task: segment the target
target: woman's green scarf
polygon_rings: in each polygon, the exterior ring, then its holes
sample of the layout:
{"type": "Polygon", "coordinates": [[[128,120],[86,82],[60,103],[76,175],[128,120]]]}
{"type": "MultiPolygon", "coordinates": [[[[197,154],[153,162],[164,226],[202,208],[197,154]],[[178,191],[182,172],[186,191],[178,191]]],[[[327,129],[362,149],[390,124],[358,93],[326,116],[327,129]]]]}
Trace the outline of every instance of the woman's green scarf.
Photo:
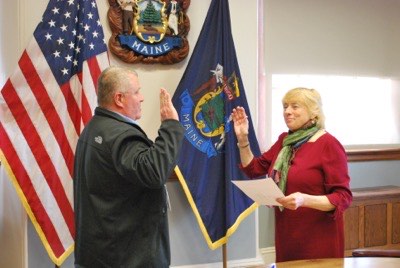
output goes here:
{"type": "Polygon", "coordinates": [[[274,165],[273,178],[278,184],[279,187],[285,195],[286,188],[287,176],[293,152],[293,149],[296,149],[309,140],[320,128],[314,125],[309,128],[305,129],[301,129],[294,132],[290,133],[284,138],[283,142],[283,146],[279,153],[274,165]]]}

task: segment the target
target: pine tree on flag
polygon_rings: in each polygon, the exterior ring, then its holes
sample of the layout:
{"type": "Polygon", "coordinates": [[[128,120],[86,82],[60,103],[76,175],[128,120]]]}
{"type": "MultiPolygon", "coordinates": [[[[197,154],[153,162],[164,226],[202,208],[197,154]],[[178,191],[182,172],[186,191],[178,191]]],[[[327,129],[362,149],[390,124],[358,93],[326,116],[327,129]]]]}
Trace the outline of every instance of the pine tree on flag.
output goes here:
{"type": "Polygon", "coordinates": [[[173,97],[173,102],[179,114],[181,123],[185,129],[185,138],[181,154],[175,170],[199,224],[201,230],[209,247],[214,250],[227,242],[228,237],[234,233],[241,221],[258,206],[230,181],[247,179],[239,169],[240,157],[230,115],[234,107],[243,106],[249,116],[249,138],[253,153],[258,156],[260,153],[254,130],[238,64],[231,30],[228,0],[212,0],[210,7],[198,40],[183,76],[173,97]]]}
{"type": "Polygon", "coordinates": [[[16,69],[3,86],[0,97],[0,157],[8,176],[15,187],[18,195],[52,261],[59,267],[74,249],[74,223],[72,174],[75,148],[80,133],[83,127],[90,119],[97,104],[96,83],[101,71],[109,65],[107,50],[95,0],[68,0],[64,1],[50,0],[41,20],[34,32],[33,37],[23,52],[16,69]]]}

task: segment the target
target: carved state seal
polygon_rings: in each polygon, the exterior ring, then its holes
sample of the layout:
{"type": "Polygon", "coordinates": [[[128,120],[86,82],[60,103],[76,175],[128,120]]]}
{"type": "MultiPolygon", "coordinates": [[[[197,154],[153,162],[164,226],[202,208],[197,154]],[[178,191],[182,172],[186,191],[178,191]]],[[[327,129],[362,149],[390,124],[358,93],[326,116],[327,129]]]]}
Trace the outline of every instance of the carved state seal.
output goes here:
{"type": "Polygon", "coordinates": [[[186,12],[190,4],[190,0],[109,0],[110,7],[108,11],[108,19],[112,34],[109,40],[109,47],[111,52],[125,62],[130,63],[139,63],[152,64],[156,63],[165,64],[172,64],[177,63],[186,58],[189,52],[189,44],[186,37],[190,29],[190,22],[186,12]]]}

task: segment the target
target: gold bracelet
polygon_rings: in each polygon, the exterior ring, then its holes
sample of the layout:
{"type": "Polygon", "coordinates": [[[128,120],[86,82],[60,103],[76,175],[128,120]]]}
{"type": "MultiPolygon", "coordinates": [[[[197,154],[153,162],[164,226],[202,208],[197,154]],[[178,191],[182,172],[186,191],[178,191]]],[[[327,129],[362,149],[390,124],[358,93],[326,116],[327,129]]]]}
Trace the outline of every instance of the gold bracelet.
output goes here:
{"type": "Polygon", "coordinates": [[[241,146],[239,145],[241,144],[237,143],[237,146],[241,149],[248,147],[250,143],[245,144],[247,145],[241,146]]]}

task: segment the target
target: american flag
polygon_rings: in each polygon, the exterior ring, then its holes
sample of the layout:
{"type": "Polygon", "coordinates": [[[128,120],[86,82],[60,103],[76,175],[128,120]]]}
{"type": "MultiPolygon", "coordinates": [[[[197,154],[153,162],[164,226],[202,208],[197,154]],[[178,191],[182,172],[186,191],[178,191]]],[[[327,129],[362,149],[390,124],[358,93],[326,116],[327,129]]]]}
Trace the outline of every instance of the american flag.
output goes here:
{"type": "Polygon", "coordinates": [[[42,19],[33,34],[33,38],[23,52],[16,69],[3,86],[0,97],[0,154],[1,160],[40,238],[52,261],[58,266],[73,252],[74,244],[73,182],[72,181],[74,154],[78,137],[83,127],[92,116],[92,112],[97,104],[96,81],[102,70],[110,65],[103,30],[101,25],[95,0],[50,0],[42,19]]]}

